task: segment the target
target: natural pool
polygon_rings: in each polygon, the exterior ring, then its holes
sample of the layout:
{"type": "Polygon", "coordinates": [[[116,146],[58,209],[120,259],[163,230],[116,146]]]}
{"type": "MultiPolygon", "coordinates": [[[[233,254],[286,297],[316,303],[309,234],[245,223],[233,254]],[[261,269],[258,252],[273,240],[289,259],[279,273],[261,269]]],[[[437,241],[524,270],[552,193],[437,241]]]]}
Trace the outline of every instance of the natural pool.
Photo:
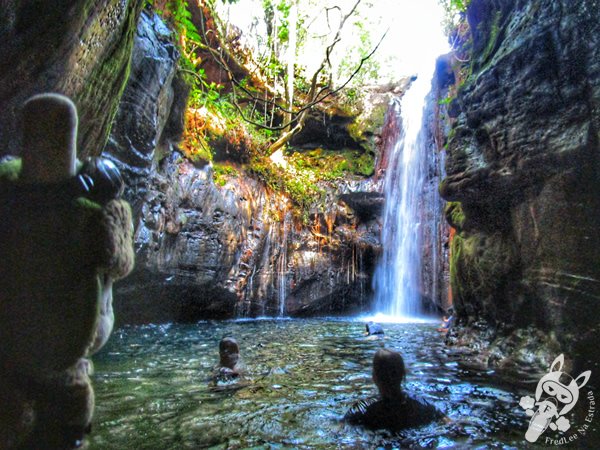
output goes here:
{"type": "Polygon", "coordinates": [[[363,334],[364,321],[332,319],[305,320],[259,320],[210,322],[126,327],[116,331],[103,351],[94,357],[95,371],[96,411],[89,449],[108,450],[227,448],[355,448],[398,447],[523,448],[528,419],[519,405],[520,396],[532,393],[507,384],[495,373],[466,369],[459,362],[459,356],[443,344],[435,324],[385,324],[385,340],[367,340],[363,334]],[[444,411],[451,420],[396,434],[369,431],[348,425],[340,420],[352,402],[376,393],[371,378],[371,363],[374,352],[382,345],[401,351],[408,368],[406,389],[420,395],[444,411]],[[218,342],[225,335],[236,337],[252,381],[244,387],[215,389],[209,385],[211,372],[218,359],[218,342]]]}

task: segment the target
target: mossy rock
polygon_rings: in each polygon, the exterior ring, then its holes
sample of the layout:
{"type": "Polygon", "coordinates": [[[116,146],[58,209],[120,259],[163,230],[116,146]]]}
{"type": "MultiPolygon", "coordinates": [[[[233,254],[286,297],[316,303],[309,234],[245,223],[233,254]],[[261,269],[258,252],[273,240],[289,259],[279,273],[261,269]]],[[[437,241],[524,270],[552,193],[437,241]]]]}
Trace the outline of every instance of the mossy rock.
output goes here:
{"type": "Polygon", "coordinates": [[[507,282],[518,268],[518,263],[514,246],[505,236],[500,233],[491,234],[477,233],[463,235],[459,233],[454,236],[451,244],[450,257],[450,282],[457,309],[465,311],[468,316],[475,312],[484,313],[491,313],[495,310],[497,301],[502,301],[500,297],[505,290],[507,282]]]}
{"type": "Polygon", "coordinates": [[[450,226],[454,228],[459,231],[463,229],[465,221],[465,215],[462,209],[462,206],[460,202],[448,202],[446,205],[444,210],[446,219],[450,226]]]}
{"type": "Polygon", "coordinates": [[[6,157],[0,161],[0,182],[13,182],[17,180],[21,172],[22,166],[22,159],[13,157],[6,157]]]}
{"type": "Polygon", "coordinates": [[[0,366],[11,373],[39,377],[65,370],[86,354],[96,334],[104,286],[100,278],[101,273],[120,278],[130,271],[133,263],[131,211],[124,201],[116,200],[103,205],[79,196],[80,191],[75,188],[74,178],[67,178],[64,182],[40,183],[25,182],[20,179],[21,158],[6,158],[0,165],[0,213],[4,219],[0,223],[0,232],[5,240],[0,249],[0,334],[0,366]],[[115,206],[120,212],[114,214],[115,206]]]}

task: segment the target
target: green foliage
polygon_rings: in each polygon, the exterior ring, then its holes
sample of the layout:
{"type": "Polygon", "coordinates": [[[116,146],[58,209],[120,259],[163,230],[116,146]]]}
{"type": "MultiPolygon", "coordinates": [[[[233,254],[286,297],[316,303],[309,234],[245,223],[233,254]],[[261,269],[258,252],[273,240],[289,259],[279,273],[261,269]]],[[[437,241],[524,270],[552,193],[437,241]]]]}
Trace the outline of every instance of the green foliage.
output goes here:
{"type": "Polygon", "coordinates": [[[273,190],[284,193],[288,196],[297,209],[298,215],[305,221],[308,217],[310,210],[324,208],[325,193],[318,183],[336,181],[349,175],[368,176],[372,175],[374,168],[374,159],[372,154],[355,150],[348,150],[341,152],[317,148],[313,150],[300,152],[291,152],[286,156],[290,167],[285,169],[273,164],[270,159],[264,157],[253,160],[249,168],[250,172],[254,174],[273,190]]]}
{"type": "MultiPolygon", "coordinates": [[[[181,146],[187,158],[199,164],[213,163],[215,184],[222,186],[239,172],[228,162],[235,161],[264,182],[272,189],[288,196],[300,217],[307,218],[311,209],[323,207],[325,196],[321,183],[338,180],[349,175],[362,177],[372,175],[374,170],[374,154],[360,150],[331,151],[319,149],[309,152],[293,152],[286,157],[291,167],[284,169],[264,156],[264,151],[277,136],[277,132],[248,125],[242,126],[240,112],[233,104],[221,85],[209,81],[205,72],[199,66],[199,60],[196,51],[205,48],[187,8],[189,0],[162,0],[161,4],[166,4],[163,15],[171,24],[177,35],[177,40],[182,56],[180,63],[182,72],[191,88],[186,117],[186,129],[181,146]]],[[[278,51],[284,48],[289,38],[288,19],[294,0],[263,0],[266,21],[271,20],[271,30],[268,35],[271,51],[264,54],[260,64],[269,84],[282,85],[286,72],[284,63],[278,59],[278,51]]],[[[372,50],[372,43],[366,27],[359,23],[355,31],[360,35],[359,44],[348,57],[347,66],[348,75],[356,69],[359,60],[372,50]]],[[[269,123],[273,121],[272,109],[250,101],[241,105],[245,116],[255,123],[269,123]]],[[[341,96],[347,103],[342,108],[354,111],[360,99],[361,91],[356,85],[341,96]]],[[[264,90],[253,86],[253,82],[242,80],[243,88],[259,99],[264,96],[264,90]]],[[[300,93],[308,93],[311,84],[299,75],[295,80],[295,90],[300,93]]],[[[369,77],[378,69],[367,61],[362,71],[369,77]]],[[[300,44],[306,31],[301,25],[298,29],[300,44]]],[[[299,23],[308,18],[300,13],[299,23]]],[[[363,78],[357,78],[359,84],[363,78]]]]}
{"type": "Polygon", "coordinates": [[[464,239],[457,233],[452,239],[450,249],[449,266],[450,284],[454,301],[460,302],[464,301],[465,281],[462,279],[464,270],[463,267],[463,249],[464,239]]]}
{"type": "Polygon", "coordinates": [[[358,88],[353,87],[345,90],[344,93],[346,97],[346,99],[350,102],[356,102],[359,98],[360,94],[357,89],[358,88]]]}
{"type": "MultiPolygon", "coordinates": [[[[192,20],[192,17],[188,7],[188,0],[170,0],[161,2],[157,0],[148,0],[147,3],[155,7],[158,13],[166,20],[177,35],[180,45],[182,40],[189,41],[191,45],[201,46],[202,41],[198,31],[192,20]]],[[[187,49],[183,48],[183,58],[188,59],[186,62],[193,66],[187,57],[188,56],[187,49]]],[[[187,42],[183,45],[186,47],[189,45],[187,42]]]]}
{"type": "Polygon", "coordinates": [[[480,59],[481,65],[485,64],[487,60],[491,57],[497,44],[500,33],[500,23],[502,16],[501,11],[497,11],[493,18],[489,35],[489,39],[486,46],[481,55],[480,59]]]}
{"type": "Polygon", "coordinates": [[[223,86],[214,82],[207,81],[204,69],[198,69],[192,73],[187,72],[186,82],[192,87],[188,98],[188,106],[194,108],[206,107],[218,111],[224,115],[229,115],[231,111],[235,109],[233,105],[224,97],[221,94],[223,86]]]}
{"type": "Polygon", "coordinates": [[[373,174],[374,159],[372,154],[355,150],[348,150],[341,152],[319,149],[303,152],[292,152],[287,157],[290,167],[287,171],[274,165],[266,158],[252,164],[251,170],[273,190],[285,193],[292,201],[296,208],[297,215],[306,223],[311,209],[325,209],[325,192],[318,183],[336,181],[349,175],[368,176],[373,174]]]}
{"type": "Polygon", "coordinates": [[[438,101],[438,104],[441,105],[449,105],[454,99],[456,97],[449,94],[446,97],[438,101]]]}
{"type": "Polygon", "coordinates": [[[290,199],[296,208],[295,213],[306,223],[308,219],[311,208],[317,207],[323,203],[325,199],[325,194],[324,190],[317,186],[309,171],[300,171],[293,173],[273,164],[269,159],[264,157],[254,159],[249,168],[250,172],[256,176],[261,180],[270,188],[275,191],[285,193],[290,199]]]}
{"type": "Polygon", "coordinates": [[[472,0],[438,0],[439,4],[443,7],[444,11],[443,27],[447,35],[450,36],[464,18],[467,9],[472,0]]]}
{"type": "Polygon", "coordinates": [[[197,142],[196,145],[191,144],[189,145],[193,145],[194,151],[192,152],[186,153],[186,157],[193,163],[199,166],[203,166],[207,163],[213,161],[213,155],[210,147],[207,142],[197,142]]]}
{"type": "MultiPolygon", "coordinates": [[[[193,21],[188,6],[188,0],[169,0],[161,3],[161,7],[158,11],[175,32],[177,44],[181,55],[179,63],[184,79],[190,87],[189,106],[193,108],[212,107],[222,112],[228,107],[220,103],[229,103],[221,97],[222,86],[216,83],[208,81],[204,70],[198,67],[200,60],[196,55],[196,51],[205,47],[199,32],[193,21]]],[[[152,4],[159,4],[157,0],[148,2],[152,4]]]]}
{"type": "Polygon", "coordinates": [[[22,166],[22,162],[21,158],[11,158],[0,162],[0,181],[9,181],[13,182],[18,180],[21,170],[22,166]]]}
{"type": "Polygon", "coordinates": [[[200,45],[201,39],[196,27],[192,21],[192,17],[188,7],[188,0],[170,0],[167,4],[173,15],[173,22],[179,35],[184,35],[186,39],[197,45],[200,45]]]}
{"type": "Polygon", "coordinates": [[[282,17],[281,22],[279,25],[278,34],[278,38],[280,42],[288,42],[289,38],[289,26],[288,19],[291,7],[291,4],[285,1],[286,0],[281,0],[277,6],[277,10],[281,13],[282,17]]]}
{"type": "Polygon", "coordinates": [[[458,11],[459,12],[465,12],[467,8],[470,3],[470,0],[449,0],[450,6],[452,8],[458,11]]]}
{"type": "Polygon", "coordinates": [[[445,207],[445,214],[447,222],[454,228],[458,230],[462,230],[465,222],[465,216],[460,202],[448,202],[445,207]]]}
{"type": "Polygon", "coordinates": [[[289,161],[296,171],[304,171],[310,174],[309,176],[316,181],[333,181],[350,175],[365,176],[371,176],[374,171],[374,157],[372,153],[355,150],[346,150],[342,152],[318,148],[313,150],[304,152],[292,152],[289,156],[289,161]]]}
{"type": "Polygon", "coordinates": [[[373,175],[374,171],[374,155],[369,152],[363,152],[358,157],[353,159],[350,169],[353,173],[367,177],[373,175]]]}
{"type": "MultiPolygon", "coordinates": [[[[366,26],[361,22],[353,22],[354,32],[358,39],[358,44],[353,48],[349,49],[341,60],[337,70],[337,78],[345,81],[355,72],[361,60],[367,57],[374,47],[370,32],[366,26]]],[[[379,63],[373,58],[369,58],[364,60],[363,64],[359,72],[355,74],[349,85],[350,88],[355,88],[367,84],[373,80],[377,79],[380,68],[379,63]]]]}
{"type": "Polygon", "coordinates": [[[465,13],[468,7],[472,0],[439,0],[439,4],[443,7],[447,15],[454,15],[458,13],[465,13]]]}
{"type": "Polygon", "coordinates": [[[213,163],[213,177],[215,184],[222,187],[227,183],[228,179],[233,178],[238,176],[239,174],[238,170],[234,167],[228,164],[222,163],[213,163]]]}

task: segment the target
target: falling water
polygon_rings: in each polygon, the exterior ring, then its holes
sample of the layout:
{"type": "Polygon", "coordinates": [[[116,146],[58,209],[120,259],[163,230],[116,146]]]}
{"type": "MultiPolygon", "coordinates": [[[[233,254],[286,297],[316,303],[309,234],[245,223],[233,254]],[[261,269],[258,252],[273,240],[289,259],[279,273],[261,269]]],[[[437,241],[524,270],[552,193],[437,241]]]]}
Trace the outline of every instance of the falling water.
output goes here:
{"type": "MultiPolygon", "coordinates": [[[[409,53],[411,69],[416,71],[417,76],[400,102],[394,99],[388,120],[395,120],[402,131],[389,152],[384,189],[385,193],[385,205],[382,238],[383,254],[374,276],[375,306],[377,312],[399,320],[418,317],[424,314],[422,303],[423,292],[436,294],[436,287],[423,286],[421,274],[424,265],[422,249],[432,224],[424,223],[427,215],[423,213],[438,206],[428,204],[436,201],[431,188],[428,141],[423,121],[429,96],[436,58],[445,49],[433,37],[422,35],[419,29],[415,28],[413,37],[421,46],[411,46],[409,53]]],[[[429,20],[429,27],[421,23],[421,28],[429,31],[434,29],[426,9],[434,6],[419,2],[425,9],[412,11],[416,21],[429,20]]],[[[436,261],[427,261],[427,267],[437,266],[436,261]]],[[[429,252],[428,258],[436,258],[435,252],[429,252]]]]}
{"type": "Polygon", "coordinates": [[[377,312],[396,317],[415,317],[421,314],[419,287],[421,260],[422,224],[420,220],[421,198],[427,173],[426,168],[425,152],[421,151],[424,145],[422,127],[424,100],[431,86],[431,78],[417,77],[400,104],[394,100],[393,112],[397,120],[401,122],[402,130],[401,135],[392,148],[385,183],[385,205],[382,237],[383,249],[382,259],[376,270],[374,282],[377,312]]]}
{"type": "Polygon", "coordinates": [[[287,210],[284,214],[281,246],[281,250],[277,264],[278,268],[278,292],[279,316],[282,317],[285,315],[285,301],[287,294],[286,290],[288,270],[287,252],[288,232],[291,225],[291,213],[287,210]]]}

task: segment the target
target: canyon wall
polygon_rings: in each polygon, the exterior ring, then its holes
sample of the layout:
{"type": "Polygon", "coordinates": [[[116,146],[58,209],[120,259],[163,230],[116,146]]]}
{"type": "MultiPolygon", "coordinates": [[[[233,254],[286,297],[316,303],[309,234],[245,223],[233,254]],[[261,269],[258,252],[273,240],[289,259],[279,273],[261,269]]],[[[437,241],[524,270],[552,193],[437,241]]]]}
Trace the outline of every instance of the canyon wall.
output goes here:
{"type": "MultiPolygon", "coordinates": [[[[290,199],[266,186],[238,163],[230,161],[229,174],[216,176],[212,164],[193,162],[179,150],[187,91],[177,72],[177,51],[171,40],[170,32],[157,15],[146,11],[142,14],[135,41],[130,79],[124,92],[109,141],[103,153],[120,167],[128,186],[126,197],[133,206],[136,225],[136,269],[126,281],[115,286],[115,310],[118,323],[189,321],[211,318],[324,315],[365,311],[369,305],[373,267],[380,248],[378,218],[381,212],[382,197],[377,191],[378,185],[366,179],[346,179],[321,185],[327,196],[325,211],[312,210],[304,222],[293,214],[290,199]]],[[[359,145],[347,131],[348,119],[326,121],[314,120],[297,142],[303,142],[317,135],[320,146],[359,145]]],[[[379,95],[379,112],[382,118],[390,93],[379,95]]]]}
{"type": "Polygon", "coordinates": [[[143,4],[142,0],[125,0],[77,1],[61,0],[49,2],[3,0],[0,10],[0,40],[4,43],[0,48],[0,128],[1,155],[9,154],[18,155],[20,151],[20,131],[17,125],[21,106],[30,96],[44,92],[55,92],[69,96],[77,106],[79,117],[78,147],[81,156],[99,155],[107,138],[129,71],[129,64],[135,28],[143,4]]]}
{"type": "MultiPolygon", "coordinates": [[[[465,64],[455,59],[445,66],[446,72],[471,70],[460,82],[458,93],[445,110],[446,120],[453,125],[448,134],[446,176],[440,191],[449,202],[447,216],[456,233],[451,246],[451,282],[454,301],[462,326],[456,329],[452,341],[486,349],[481,356],[485,363],[491,365],[546,363],[560,351],[591,369],[592,362],[598,363],[597,338],[600,328],[600,141],[600,4],[596,1],[519,1],[472,0],[467,12],[471,39],[463,39],[463,47],[471,46],[469,63],[465,64]]],[[[437,73],[442,80],[447,74],[437,73]]]]}
{"type": "MultiPolygon", "coordinates": [[[[305,220],[299,220],[289,199],[267,186],[263,181],[234,161],[230,175],[217,175],[212,167],[189,161],[179,149],[188,89],[177,70],[178,52],[171,30],[140,1],[105,1],[93,5],[88,2],[55,2],[50,6],[31,1],[10,3],[0,11],[0,37],[11,44],[0,49],[0,136],[4,144],[0,154],[19,154],[20,132],[17,126],[21,102],[36,93],[50,91],[62,93],[73,99],[79,111],[78,157],[101,154],[117,163],[129,185],[125,196],[135,209],[137,266],[133,275],[115,288],[116,316],[121,323],[196,319],[214,317],[348,314],[368,310],[371,297],[371,278],[380,249],[380,219],[383,202],[381,176],[351,176],[321,183],[327,208],[311,210],[305,220]]],[[[342,152],[367,147],[377,153],[385,110],[392,97],[401,95],[407,85],[369,88],[362,119],[316,109],[292,144],[301,151],[323,148],[342,152]]],[[[438,303],[439,292],[429,290],[432,272],[428,266],[424,272],[424,299],[438,303]]],[[[424,252],[437,251],[430,241],[424,252]]],[[[381,155],[379,168],[385,167],[385,155],[381,155]]]]}

